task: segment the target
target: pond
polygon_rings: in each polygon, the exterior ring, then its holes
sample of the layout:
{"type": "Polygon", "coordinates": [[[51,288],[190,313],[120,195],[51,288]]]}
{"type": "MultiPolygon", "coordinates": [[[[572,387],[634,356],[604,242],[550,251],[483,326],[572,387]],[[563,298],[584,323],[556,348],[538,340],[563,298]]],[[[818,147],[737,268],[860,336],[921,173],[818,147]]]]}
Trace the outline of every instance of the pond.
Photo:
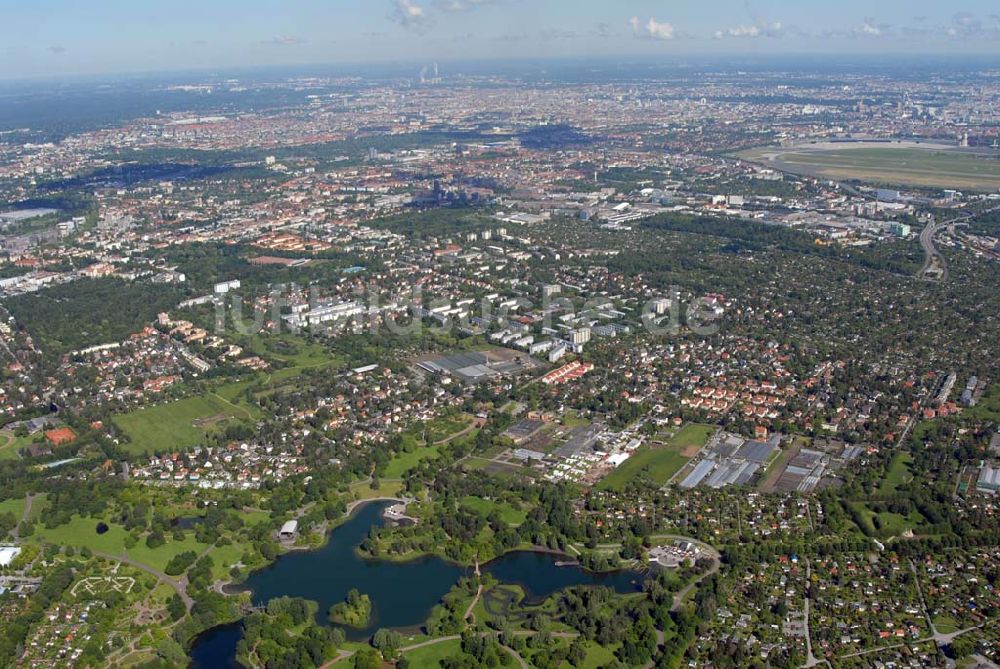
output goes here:
{"type": "MultiPolygon", "coordinates": [[[[389,503],[371,503],[363,506],[345,523],[332,532],[326,545],[316,550],[292,552],[281,557],[269,567],[253,574],[243,586],[251,591],[254,604],[263,604],[278,596],[301,597],[319,602],[318,619],[325,624],[330,605],[343,600],[352,587],[371,597],[373,607],[370,624],[362,630],[344,629],[350,640],[363,640],[382,627],[415,631],[428,617],[432,609],[458,580],[472,571],[432,556],[403,563],[360,558],[354,550],[367,535],[371,527],[384,524],[382,513],[389,503]]],[[[521,586],[530,601],[539,601],[564,588],[581,585],[602,585],[623,593],[638,591],[643,576],[631,571],[596,574],[575,566],[558,566],[566,557],[562,555],[521,551],[507,554],[483,566],[482,570],[502,582],[521,586]]],[[[234,623],[209,630],[197,638],[190,654],[195,668],[235,667],[235,649],[242,632],[241,624],[234,623]]]]}

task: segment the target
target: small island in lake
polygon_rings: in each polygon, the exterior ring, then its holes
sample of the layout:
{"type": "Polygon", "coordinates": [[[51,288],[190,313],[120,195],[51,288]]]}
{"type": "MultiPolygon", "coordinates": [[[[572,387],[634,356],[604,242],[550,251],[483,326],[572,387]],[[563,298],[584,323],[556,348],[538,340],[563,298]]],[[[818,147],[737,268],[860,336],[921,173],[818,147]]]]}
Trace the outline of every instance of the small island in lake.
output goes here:
{"type": "Polygon", "coordinates": [[[333,623],[359,629],[363,629],[369,625],[372,612],[372,603],[370,597],[366,594],[362,594],[356,589],[351,589],[344,601],[334,604],[329,611],[329,619],[333,623]]]}

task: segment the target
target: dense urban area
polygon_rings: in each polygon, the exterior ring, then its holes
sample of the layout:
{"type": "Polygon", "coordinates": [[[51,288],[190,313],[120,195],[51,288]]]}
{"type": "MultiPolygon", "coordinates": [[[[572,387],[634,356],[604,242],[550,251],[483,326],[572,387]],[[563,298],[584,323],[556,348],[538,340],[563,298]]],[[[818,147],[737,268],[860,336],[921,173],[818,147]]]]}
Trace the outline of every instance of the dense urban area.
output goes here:
{"type": "Polygon", "coordinates": [[[538,76],[459,74],[433,64],[406,76],[245,75],[136,80],[103,90],[103,114],[87,113],[85,85],[46,95],[13,88],[0,144],[0,667],[164,667],[433,667],[858,669],[1000,667],[1000,71],[691,68],[637,73],[583,69],[538,76]]]}

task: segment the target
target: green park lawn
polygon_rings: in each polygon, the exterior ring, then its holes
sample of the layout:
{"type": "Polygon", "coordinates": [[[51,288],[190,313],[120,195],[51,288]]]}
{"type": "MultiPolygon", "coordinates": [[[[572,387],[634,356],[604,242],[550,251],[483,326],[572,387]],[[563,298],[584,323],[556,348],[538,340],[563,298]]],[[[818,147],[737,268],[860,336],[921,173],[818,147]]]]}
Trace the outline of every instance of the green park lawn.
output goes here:
{"type": "Polygon", "coordinates": [[[464,413],[456,416],[445,416],[423,423],[414,424],[402,434],[402,447],[405,451],[398,454],[389,462],[383,475],[386,479],[399,479],[424,460],[437,458],[440,453],[440,444],[457,434],[461,433],[471,425],[473,419],[464,413]]]}
{"type": "MultiPolygon", "coordinates": [[[[614,652],[618,644],[606,648],[599,645],[594,642],[588,641],[584,644],[587,651],[586,660],[580,665],[580,669],[597,669],[612,664],[615,658],[614,652]]],[[[559,669],[573,669],[569,663],[564,661],[559,669]]]]}
{"type": "Polygon", "coordinates": [[[450,640],[427,646],[405,653],[405,657],[410,661],[410,666],[415,667],[426,667],[431,668],[440,666],[440,661],[461,652],[461,640],[450,640]]]}
{"type": "Polygon", "coordinates": [[[860,513],[865,527],[860,528],[866,533],[882,538],[899,537],[909,529],[919,534],[920,529],[926,525],[926,520],[916,509],[906,516],[900,514],[888,512],[874,513],[864,502],[849,502],[848,504],[860,513]],[[874,521],[878,518],[879,526],[877,529],[874,521]]]}
{"type": "MultiPolygon", "coordinates": [[[[7,499],[0,502],[0,514],[11,512],[19,522],[22,517],[26,503],[24,496],[18,498],[7,499]]],[[[46,494],[43,493],[34,495],[31,512],[29,516],[29,520],[37,520],[44,511],[47,505],[46,494]]]]}
{"type": "Polygon", "coordinates": [[[18,459],[17,439],[14,434],[8,431],[0,431],[0,460],[11,460],[18,459]]]}
{"type": "Polygon", "coordinates": [[[16,460],[20,458],[19,451],[25,448],[34,442],[36,438],[41,438],[40,433],[35,435],[19,437],[10,431],[2,430],[0,433],[0,460],[16,460]]]}
{"type": "Polygon", "coordinates": [[[386,497],[394,497],[398,496],[404,485],[398,481],[380,481],[377,488],[372,489],[369,483],[363,481],[351,485],[349,489],[356,500],[367,500],[386,497]]]}
{"type": "Polygon", "coordinates": [[[411,451],[402,453],[393,458],[388,464],[384,473],[384,477],[388,479],[401,479],[411,470],[423,461],[439,457],[439,446],[425,446],[411,451]]]}
{"type": "Polygon", "coordinates": [[[238,543],[234,543],[223,546],[214,547],[209,554],[213,561],[213,578],[220,580],[230,579],[230,571],[232,566],[242,561],[243,556],[246,552],[248,547],[238,543]]]}
{"type": "Polygon", "coordinates": [[[933,617],[934,626],[940,634],[948,634],[956,632],[960,629],[958,624],[952,616],[942,615],[933,617]]]}
{"type": "Polygon", "coordinates": [[[249,339],[247,350],[263,358],[273,365],[280,367],[269,373],[266,378],[268,383],[280,383],[293,378],[306,370],[342,366],[343,362],[341,358],[330,352],[320,344],[308,341],[294,334],[287,333],[278,335],[255,335],[249,339]]]}
{"type": "Polygon", "coordinates": [[[71,546],[77,549],[86,547],[93,551],[118,556],[126,556],[160,571],[162,571],[173,556],[186,551],[193,551],[198,554],[209,547],[195,540],[191,533],[187,533],[184,542],[175,542],[168,534],[166,543],[154,549],[147,548],[144,536],[130,549],[125,549],[125,539],[129,534],[120,526],[108,523],[109,529],[105,534],[97,534],[98,519],[74,516],[69,523],[50,529],[40,524],[36,525],[34,534],[26,540],[40,544],[52,544],[60,546],[71,546]]]}
{"type": "Polygon", "coordinates": [[[895,455],[891,462],[885,478],[881,483],[879,492],[883,495],[892,495],[902,485],[909,482],[912,478],[911,467],[912,461],[912,457],[909,453],[901,452],[895,455]]]}
{"type": "Polygon", "coordinates": [[[124,447],[131,454],[147,454],[187,449],[202,443],[209,432],[232,420],[245,420],[253,417],[253,413],[245,407],[233,403],[218,395],[210,394],[202,396],[186,398],[161,405],[143,408],[114,417],[113,422],[130,440],[124,447]]]}
{"type": "Polygon", "coordinates": [[[25,505],[25,500],[22,496],[18,498],[8,499],[0,502],[0,515],[10,513],[19,521],[23,513],[25,505]]]}
{"type": "Polygon", "coordinates": [[[984,392],[982,397],[976,406],[969,408],[964,411],[965,416],[980,420],[988,420],[996,422],[1000,422],[1000,384],[994,383],[984,392]]]}
{"type": "Polygon", "coordinates": [[[489,516],[494,509],[498,509],[502,520],[509,525],[519,525],[526,521],[527,515],[524,511],[506,503],[498,503],[492,500],[488,500],[473,496],[466,496],[461,501],[461,505],[469,510],[474,511],[485,517],[489,516]]]}

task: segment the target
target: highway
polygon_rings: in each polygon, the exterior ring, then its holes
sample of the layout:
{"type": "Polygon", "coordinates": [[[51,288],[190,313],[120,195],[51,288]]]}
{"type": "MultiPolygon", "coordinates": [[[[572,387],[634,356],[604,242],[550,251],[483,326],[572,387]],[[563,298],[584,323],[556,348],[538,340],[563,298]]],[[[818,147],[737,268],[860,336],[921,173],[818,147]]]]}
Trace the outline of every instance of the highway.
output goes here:
{"type": "Polygon", "coordinates": [[[920,243],[926,256],[924,264],[917,276],[928,280],[947,281],[948,267],[945,258],[939,253],[934,245],[934,236],[943,228],[956,221],[939,222],[930,222],[920,234],[920,243]]]}
{"type": "Polygon", "coordinates": [[[939,231],[950,226],[972,219],[979,215],[988,214],[1000,210],[999,206],[983,212],[967,212],[947,221],[929,223],[920,234],[920,243],[925,253],[926,258],[923,266],[917,274],[918,278],[943,282],[948,279],[948,267],[945,258],[934,246],[934,238],[939,231]]]}

